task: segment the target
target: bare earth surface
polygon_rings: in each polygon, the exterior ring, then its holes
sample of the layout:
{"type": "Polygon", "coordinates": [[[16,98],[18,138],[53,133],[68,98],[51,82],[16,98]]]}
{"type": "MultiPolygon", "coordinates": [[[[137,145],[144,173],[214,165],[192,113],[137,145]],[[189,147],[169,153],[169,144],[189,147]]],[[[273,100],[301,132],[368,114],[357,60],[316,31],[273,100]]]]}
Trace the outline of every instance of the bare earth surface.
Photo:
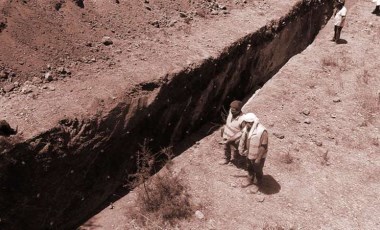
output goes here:
{"type": "MultiPolygon", "coordinates": [[[[380,202],[379,198],[380,152],[380,48],[380,18],[371,14],[373,6],[370,2],[360,1],[349,1],[347,23],[342,33],[343,44],[338,45],[330,41],[333,28],[332,21],[323,29],[314,42],[302,53],[294,57],[258,92],[246,104],[243,111],[254,111],[270,132],[270,149],[264,170],[265,175],[264,184],[258,193],[251,193],[249,188],[240,188],[240,183],[246,175],[245,171],[234,166],[221,166],[217,164],[223,153],[218,131],[208,136],[176,158],[171,171],[164,169],[159,174],[174,173],[188,186],[193,202],[206,217],[200,219],[195,216],[172,227],[180,229],[325,229],[380,229],[380,202]]],[[[128,211],[136,208],[136,192],[133,191],[124,197],[89,220],[82,228],[87,229],[138,229],[136,222],[130,215],[128,211]]],[[[236,12],[232,12],[227,24],[222,23],[227,29],[239,29],[239,33],[244,33],[241,27],[233,27],[230,23],[236,16],[243,21],[246,10],[241,10],[236,12]]],[[[219,38],[213,43],[219,46],[219,38]]],[[[262,20],[257,16],[255,22],[262,20]]]]}
{"type": "MultiPolygon", "coordinates": [[[[333,25],[331,21],[308,49],[296,56],[245,105],[244,111],[254,111],[270,132],[270,150],[264,171],[265,175],[264,185],[258,193],[251,193],[249,188],[241,189],[239,183],[245,179],[246,172],[233,166],[221,166],[217,164],[223,153],[218,131],[208,136],[176,158],[170,172],[164,169],[159,174],[174,173],[188,186],[192,201],[206,217],[199,219],[195,216],[172,227],[182,229],[260,229],[264,228],[329,229],[380,229],[380,201],[380,175],[380,48],[380,18],[371,14],[374,6],[370,1],[347,1],[348,9],[347,23],[342,33],[344,44],[337,45],[331,41],[333,25]]],[[[101,111],[108,112],[120,98],[137,96],[129,93],[138,84],[164,78],[166,74],[197,66],[202,60],[215,57],[236,40],[285,14],[296,1],[260,0],[221,0],[217,2],[205,0],[120,0],[119,4],[110,0],[87,0],[83,9],[70,0],[36,0],[10,1],[1,0],[0,8],[0,119],[5,119],[13,126],[18,125],[20,132],[18,138],[28,139],[51,128],[64,117],[85,117],[101,111]],[[109,36],[113,43],[107,46],[101,43],[103,36],[109,36]]],[[[83,229],[140,229],[128,210],[136,209],[136,191],[132,192],[84,223],[83,229]]]]}
{"type": "Polygon", "coordinates": [[[0,105],[1,117],[11,124],[18,125],[23,138],[27,139],[54,126],[61,119],[67,117],[77,117],[95,114],[98,110],[105,111],[113,107],[114,102],[123,97],[136,85],[143,82],[159,81],[165,77],[167,73],[174,73],[186,68],[191,68],[198,65],[205,59],[214,58],[233,42],[263,26],[272,19],[277,19],[292,7],[297,0],[287,1],[239,1],[225,0],[216,2],[203,0],[195,1],[184,0],[168,2],[161,0],[143,2],[135,0],[121,1],[119,5],[112,1],[86,1],[83,10],[70,1],[65,1],[59,11],[54,10],[54,1],[38,0],[39,1],[16,2],[2,1],[0,6],[5,10],[0,19],[8,25],[0,34],[0,71],[4,72],[0,84],[3,91],[0,95],[0,105]],[[109,36],[114,44],[106,46],[101,43],[103,36],[109,36]],[[70,71],[71,75],[59,73],[62,67],[70,71]],[[52,81],[45,79],[46,73],[51,73],[52,81]],[[10,84],[15,88],[5,94],[10,84]],[[78,20],[78,23],[66,23],[78,20]],[[159,23],[158,29],[154,24],[159,23]]]}

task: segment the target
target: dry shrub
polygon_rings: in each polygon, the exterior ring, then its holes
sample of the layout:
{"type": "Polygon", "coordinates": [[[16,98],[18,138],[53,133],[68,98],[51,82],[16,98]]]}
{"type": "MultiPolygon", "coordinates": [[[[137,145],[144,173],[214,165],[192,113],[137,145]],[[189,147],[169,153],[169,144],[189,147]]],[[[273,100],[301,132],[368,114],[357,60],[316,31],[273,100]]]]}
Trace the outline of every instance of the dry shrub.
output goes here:
{"type": "Polygon", "coordinates": [[[358,66],[358,64],[354,62],[352,58],[348,56],[343,56],[339,58],[339,64],[338,64],[340,72],[341,71],[346,71],[350,69],[352,69],[358,66]]]}
{"type": "Polygon", "coordinates": [[[171,161],[173,154],[171,148],[164,148],[158,153],[167,157],[166,166],[168,173],[164,176],[159,176],[149,179],[152,170],[154,166],[154,161],[156,154],[152,154],[151,150],[146,147],[146,142],[141,146],[141,150],[137,154],[137,163],[138,167],[137,172],[133,175],[135,179],[132,183],[131,186],[141,185],[136,189],[137,195],[136,205],[139,208],[135,210],[131,210],[131,216],[136,220],[136,224],[142,228],[140,229],[164,229],[172,226],[180,219],[184,219],[190,217],[193,213],[193,208],[190,201],[190,196],[187,191],[187,188],[177,176],[173,176],[170,171],[171,161]]]}
{"type": "Polygon", "coordinates": [[[379,147],[380,145],[379,138],[372,138],[372,144],[375,146],[379,147]]]}
{"type": "Polygon", "coordinates": [[[363,73],[358,75],[357,77],[357,81],[360,85],[360,83],[365,83],[363,84],[368,85],[369,81],[369,80],[371,77],[371,76],[366,69],[365,71],[364,69],[363,73]]]}
{"type": "Polygon", "coordinates": [[[294,159],[292,155],[291,155],[289,150],[285,153],[281,154],[281,162],[285,163],[286,164],[290,164],[294,162],[294,159]]]}
{"type": "Polygon", "coordinates": [[[365,121],[368,125],[368,123],[374,124],[374,123],[376,119],[379,115],[380,103],[380,92],[378,96],[375,96],[362,93],[364,94],[360,95],[359,94],[359,99],[361,102],[362,112],[364,116],[365,121]]]}
{"type": "Polygon", "coordinates": [[[328,156],[328,152],[330,151],[327,150],[323,152],[321,158],[321,162],[320,160],[321,165],[326,166],[330,165],[329,159],[331,158],[328,156]]]}
{"type": "MultiPolygon", "coordinates": [[[[168,224],[172,225],[175,224],[177,220],[187,218],[191,216],[193,212],[188,192],[187,194],[187,189],[178,178],[171,175],[163,177],[158,176],[148,184],[146,190],[139,190],[137,196],[137,204],[140,208],[141,215],[142,214],[150,219],[159,220],[159,223],[162,227],[168,224]]],[[[145,218],[140,220],[144,226],[150,224],[145,218]]]]}
{"type": "Polygon", "coordinates": [[[338,63],[331,57],[323,57],[321,61],[322,67],[337,67],[338,65],[338,63]]]}
{"type": "MultiPolygon", "coordinates": [[[[278,224],[273,225],[265,224],[265,226],[261,229],[266,230],[282,230],[289,229],[287,228],[286,228],[278,224]]],[[[288,228],[290,229],[292,229],[292,228],[288,228]]]]}

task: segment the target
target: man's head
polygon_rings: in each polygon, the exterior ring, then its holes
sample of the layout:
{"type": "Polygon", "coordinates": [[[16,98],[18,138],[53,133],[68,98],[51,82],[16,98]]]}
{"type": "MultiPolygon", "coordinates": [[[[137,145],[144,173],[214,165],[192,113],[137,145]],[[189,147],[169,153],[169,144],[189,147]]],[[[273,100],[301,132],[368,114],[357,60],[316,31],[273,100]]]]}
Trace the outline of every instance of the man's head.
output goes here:
{"type": "Polygon", "coordinates": [[[241,113],[241,109],[243,105],[244,104],[240,101],[238,100],[234,100],[236,101],[231,102],[230,107],[231,112],[234,117],[235,117],[241,113]]]}
{"type": "Polygon", "coordinates": [[[339,9],[340,9],[344,6],[345,2],[345,0],[336,0],[335,2],[335,6],[339,9]]]}
{"type": "Polygon", "coordinates": [[[254,113],[249,113],[245,114],[242,118],[245,123],[247,128],[249,129],[247,130],[250,130],[254,124],[258,122],[258,119],[254,113]]]}

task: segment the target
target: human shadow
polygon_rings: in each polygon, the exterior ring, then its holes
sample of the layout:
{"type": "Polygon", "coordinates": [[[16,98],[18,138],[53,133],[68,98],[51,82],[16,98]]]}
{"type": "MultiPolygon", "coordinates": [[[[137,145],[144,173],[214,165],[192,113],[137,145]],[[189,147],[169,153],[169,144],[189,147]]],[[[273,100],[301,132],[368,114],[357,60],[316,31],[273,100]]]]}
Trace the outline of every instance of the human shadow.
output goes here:
{"type": "Polygon", "coordinates": [[[347,44],[348,43],[347,40],[343,39],[339,39],[336,43],[337,44],[347,44]]]}
{"type": "Polygon", "coordinates": [[[265,194],[269,195],[278,193],[281,189],[281,187],[279,183],[270,175],[264,175],[262,184],[258,190],[264,194],[265,194]]]}

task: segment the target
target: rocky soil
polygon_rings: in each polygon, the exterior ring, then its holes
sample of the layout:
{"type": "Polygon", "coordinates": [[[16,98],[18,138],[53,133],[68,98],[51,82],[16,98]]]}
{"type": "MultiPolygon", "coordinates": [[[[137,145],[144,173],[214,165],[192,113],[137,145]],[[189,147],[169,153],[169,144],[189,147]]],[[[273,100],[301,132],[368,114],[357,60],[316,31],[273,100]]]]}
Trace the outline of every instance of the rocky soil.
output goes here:
{"type": "MultiPolygon", "coordinates": [[[[205,130],[185,141],[186,151],[174,160],[173,171],[188,186],[192,199],[199,212],[191,219],[178,223],[177,228],[185,229],[378,229],[380,224],[378,219],[380,207],[377,197],[380,192],[379,181],[380,101],[379,54],[380,18],[370,13],[374,7],[372,3],[349,1],[347,23],[342,33],[343,43],[338,45],[329,41],[332,36],[332,22],[330,22],[313,43],[301,54],[296,56],[246,104],[244,110],[255,112],[270,132],[270,151],[265,169],[266,176],[264,186],[257,194],[249,190],[238,187],[246,172],[233,166],[220,166],[215,163],[222,155],[218,132],[201,139],[209,130],[205,130]],[[196,145],[187,147],[197,141],[196,145]]],[[[0,2],[0,118],[8,121],[12,127],[19,126],[18,135],[0,141],[22,143],[46,132],[57,127],[60,121],[70,122],[70,126],[79,126],[90,117],[99,116],[111,110],[126,97],[134,99],[149,93],[174,73],[199,66],[202,61],[217,57],[228,47],[246,35],[283,16],[298,1],[258,0],[91,0],[85,1],[63,0],[6,0],[0,2]]],[[[50,166],[50,159],[43,157],[52,150],[48,144],[38,154],[25,156],[25,162],[1,155],[0,167],[16,169],[23,173],[24,166],[41,168],[40,175],[54,175],[51,185],[43,191],[37,186],[27,184],[31,197],[16,201],[14,207],[38,203],[38,199],[66,190],[57,188],[61,185],[74,186],[79,174],[70,168],[92,161],[88,155],[69,158],[79,161],[75,165],[65,158],[65,164],[50,166]],[[36,165],[42,159],[51,168],[36,165]],[[56,178],[53,168],[65,173],[56,178]]],[[[139,229],[128,210],[136,208],[135,191],[127,195],[86,222],[82,228],[91,229],[139,229]]],[[[85,127],[77,130],[68,130],[79,136],[75,141],[81,142],[80,136],[88,131],[85,127]]],[[[0,211],[0,229],[3,223],[11,224],[12,220],[4,218],[0,211]]],[[[28,205],[28,213],[20,207],[18,214],[30,215],[34,211],[28,205]]],[[[72,203],[81,208],[82,193],[72,203]]],[[[45,224],[58,229],[53,220],[46,219],[45,224]]],[[[33,139],[30,148],[44,144],[33,139]]],[[[92,180],[82,184],[77,187],[93,186],[92,180]]],[[[47,215],[53,216],[62,210],[50,210],[47,215]]],[[[24,177],[13,184],[22,187],[24,177]]],[[[109,158],[102,156],[100,165],[109,158]]],[[[1,145],[0,153],[9,147],[1,145]]],[[[111,178],[105,174],[102,183],[111,178]]],[[[47,136],[53,141],[62,139],[47,136]]],[[[88,175],[98,175],[96,170],[88,175]]],[[[46,207],[55,205],[47,202],[46,207]]],[[[35,213],[44,213],[36,209],[35,213]]],[[[8,191],[6,186],[1,191],[8,191]]]]}
{"type": "MultiPolygon", "coordinates": [[[[263,187],[257,192],[239,186],[246,176],[246,171],[235,166],[221,166],[217,164],[223,153],[222,148],[217,142],[221,140],[218,131],[199,141],[174,160],[171,172],[164,168],[159,175],[177,174],[188,187],[192,200],[198,209],[190,220],[180,221],[173,229],[377,229],[380,225],[378,218],[380,207],[377,195],[380,191],[379,181],[380,151],[380,91],[378,38],[380,31],[380,17],[370,14],[374,5],[368,2],[349,2],[347,24],[342,33],[342,45],[331,42],[333,27],[331,20],[317,38],[305,51],[291,59],[266,85],[247,101],[244,107],[245,112],[255,112],[270,132],[270,149],[265,168],[265,181],[263,187]]],[[[82,226],[83,229],[142,229],[128,211],[136,209],[136,192],[130,193],[99,213],[82,226]]],[[[153,220],[149,220],[153,229],[158,228],[153,220]]]]}

